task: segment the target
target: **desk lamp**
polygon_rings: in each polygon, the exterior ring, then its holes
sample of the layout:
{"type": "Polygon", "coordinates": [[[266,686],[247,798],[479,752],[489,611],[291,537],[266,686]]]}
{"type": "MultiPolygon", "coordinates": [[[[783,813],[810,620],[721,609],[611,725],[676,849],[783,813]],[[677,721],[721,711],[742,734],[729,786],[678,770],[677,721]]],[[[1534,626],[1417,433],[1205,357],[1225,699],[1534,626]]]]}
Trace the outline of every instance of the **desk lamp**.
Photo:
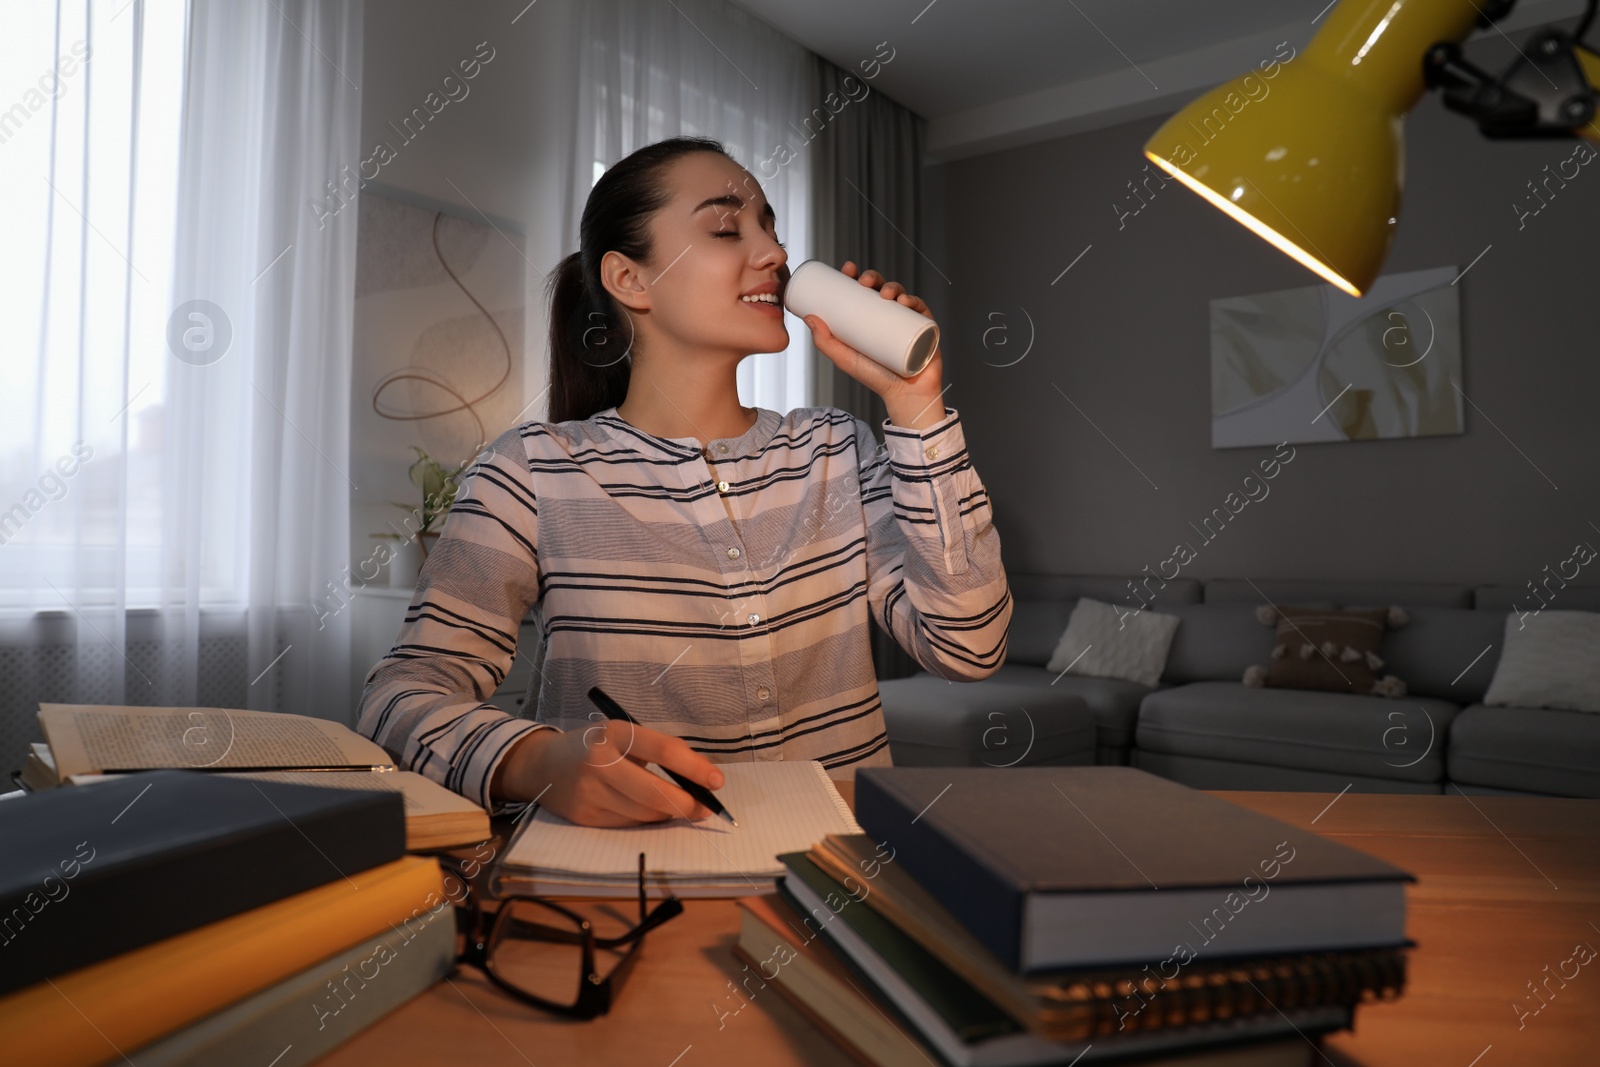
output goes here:
{"type": "Polygon", "coordinates": [[[1145,155],[1187,187],[1338,288],[1358,298],[1378,276],[1398,221],[1403,180],[1403,118],[1429,87],[1441,89],[1446,107],[1474,118],[1489,138],[1600,138],[1596,114],[1600,99],[1600,56],[1580,42],[1595,18],[1597,0],[1591,0],[1571,35],[1549,26],[1532,35],[1513,63],[1497,77],[1466,61],[1459,44],[1473,30],[1507,14],[1516,0],[1341,0],[1300,56],[1284,64],[1270,90],[1254,71],[1216,87],[1174,114],[1145,144],[1145,155]]]}

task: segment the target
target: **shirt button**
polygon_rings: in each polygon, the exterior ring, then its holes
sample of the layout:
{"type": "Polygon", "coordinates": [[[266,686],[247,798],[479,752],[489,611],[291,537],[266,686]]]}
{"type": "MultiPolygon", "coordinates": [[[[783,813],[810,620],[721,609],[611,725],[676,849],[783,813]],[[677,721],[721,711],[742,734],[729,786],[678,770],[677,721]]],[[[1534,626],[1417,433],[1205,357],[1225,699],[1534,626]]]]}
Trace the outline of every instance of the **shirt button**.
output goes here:
{"type": "Polygon", "coordinates": [[[716,443],[715,448],[718,453],[728,453],[728,446],[724,443],[716,443]]]}
{"type": "Polygon", "coordinates": [[[738,547],[731,547],[727,549],[727,554],[728,558],[736,560],[739,559],[742,553],[738,547]]]}
{"type": "Polygon", "coordinates": [[[761,618],[759,614],[755,613],[751,613],[748,617],[748,621],[750,625],[755,625],[759,623],[761,618]]]}
{"type": "Polygon", "coordinates": [[[764,702],[768,700],[770,696],[770,690],[766,687],[758,687],[757,694],[758,699],[764,702]]]}
{"type": "Polygon", "coordinates": [[[729,482],[723,480],[716,483],[718,491],[725,494],[729,491],[729,482]]]}
{"type": "Polygon", "coordinates": [[[926,457],[931,460],[937,458],[938,454],[938,446],[930,446],[925,451],[926,457]]]}

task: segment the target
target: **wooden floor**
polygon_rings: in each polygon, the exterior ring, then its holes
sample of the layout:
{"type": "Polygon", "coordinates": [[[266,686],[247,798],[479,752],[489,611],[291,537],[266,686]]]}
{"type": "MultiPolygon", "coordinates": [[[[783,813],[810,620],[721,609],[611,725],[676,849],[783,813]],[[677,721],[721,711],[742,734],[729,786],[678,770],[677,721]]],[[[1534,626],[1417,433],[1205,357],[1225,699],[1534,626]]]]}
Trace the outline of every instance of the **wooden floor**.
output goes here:
{"type": "MultiPolygon", "coordinates": [[[[1334,1067],[1559,1067],[1600,1064],[1600,959],[1579,965],[1600,943],[1600,802],[1533,798],[1240,792],[1216,794],[1386,859],[1420,876],[1408,890],[1408,934],[1416,943],[1407,992],[1398,1001],[1359,1008],[1355,1031],[1330,1036],[1309,1061],[1334,1067]]],[[[852,1061],[769,987],[738,996],[731,985],[745,974],[731,953],[739,918],[733,901],[688,901],[685,914],[653,933],[617,1007],[606,1017],[590,1023],[558,1022],[519,1005],[469,969],[437,986],[319,1062],[330,1067],[381,1064],[564,1065],[615,1063],[636,1067],[698,1067],[711,1064],[818,1065],[837,1067],[852,1061]]]]}

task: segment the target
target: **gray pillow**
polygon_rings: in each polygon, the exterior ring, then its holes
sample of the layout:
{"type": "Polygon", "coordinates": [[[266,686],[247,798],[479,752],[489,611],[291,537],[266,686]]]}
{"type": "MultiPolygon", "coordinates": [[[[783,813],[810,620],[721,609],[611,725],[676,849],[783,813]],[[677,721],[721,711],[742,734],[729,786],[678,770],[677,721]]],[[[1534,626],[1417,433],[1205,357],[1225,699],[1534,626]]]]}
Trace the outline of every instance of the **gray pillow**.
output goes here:
{"type": "Polygon", "coordinates": [[[1504,651],[1483,703],[1491,706],[1560,709],[1600,713],[1600,612],[1547,610],[1525,619],[1511,613],[1505,617],[1504,651]]]}
{"type": "Polygon", "coordinates": [[[1077,674],[1091,677],[1123,679],[1154,688],[1160,681],[1175,632],[1182,622],[1178,617],[1169,613],[1144,610],[1135,612],[1086,597],[1080,598],[1045,669],[1058,675],[1072,669],[1077,674]]]}

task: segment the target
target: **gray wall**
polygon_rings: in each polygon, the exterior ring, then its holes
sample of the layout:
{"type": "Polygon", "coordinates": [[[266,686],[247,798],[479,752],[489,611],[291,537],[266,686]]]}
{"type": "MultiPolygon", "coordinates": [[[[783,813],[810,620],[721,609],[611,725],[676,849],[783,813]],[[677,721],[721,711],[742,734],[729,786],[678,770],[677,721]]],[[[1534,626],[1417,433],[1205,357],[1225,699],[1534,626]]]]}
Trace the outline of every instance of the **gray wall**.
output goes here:
{"type": "MultiPolygon", "coordinates": [[[[1573,142],[1492,142],[1428,97],[1407,120],[1407,199],[1385,272],[1467,264],[1493,246],[1461,280],[1463,389],[1468,399],[1465,434],[1404,440],[1301,444],[1260,502],[1249,504],[1208,544],[1191,528],[1275,450],[1210,448],[1208,300],[1313,284],[1317,279],[1170,180],[1138,214],[1119,221],[1112,204],[1142,172],[1142,146],[1162,120],[1149,119],[927,169],[939,212],[927,241],[952,284],[933,296],[945,331],[947,401],[960,410],[977,468],[991,494],[1007,567],[1014,572],[1131,573],[1158,566],[1182,540],[1197,549],[1186,576],[1313,577],[1524,583],[1568,557],[1581,539],[1600,547],[1600,289],[1600,159],[1589,164],[1519,232],[1514,204],[1527,196],[1526,183],[1571,154],[1573,142]],[[1024,309],[1037,329],[1033,349],[1013,367],[1027,337],[1024,309]],[[1086,246],[1093,246],[1068,273],[1050,284],[1086,246]]],[[[1600,584],[1599,561],[1581,573],[1577,584],[1600,584]]]]}

